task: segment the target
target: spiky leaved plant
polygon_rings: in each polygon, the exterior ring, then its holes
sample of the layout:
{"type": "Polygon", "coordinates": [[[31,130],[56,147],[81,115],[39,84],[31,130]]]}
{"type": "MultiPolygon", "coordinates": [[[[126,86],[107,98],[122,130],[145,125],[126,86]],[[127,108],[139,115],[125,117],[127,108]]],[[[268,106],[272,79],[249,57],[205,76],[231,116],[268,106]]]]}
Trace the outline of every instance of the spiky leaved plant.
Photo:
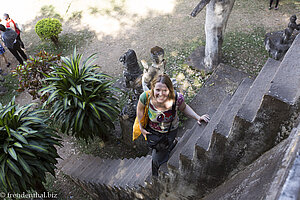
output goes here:
{"type": "Polygon", "coordinates": [[[57,151],[54,145],[60,145],[60,139],[46,123],[47,119],[44,114],[45,110],[33,110],[32,108],[33,104],[20,107],[15,104],[15,99],[13,98],[11,102],[4,106],[0,103],[0,187],[3,192],[13,192],[18,193],[33,189],[40,193],[46,191],[42,183],[45,182],[45,176],[46,172],[50,172],[55,177],[55,173],[54,171],[58,156],[57,151]]]}
{"type": "Polygon", "coordinates": [[[107,141],[111,132],[114,127],[113,121],[117,118],[119,111],[118,100],[115,94],[118,89],[112,86],[112,78],[105,74],[95,71],[98,67],[92,64],[95,54],[92,55],[82,62],[80,67],[82,55],[76,53],[76,49],[75,47],[72,58],[62,57],[62,65],[54,67],[54,71],[45,80],[51,83],[46,87],[41,90],[42,94],[51,93],[47,101],[45,101],[44,106],[49,105],[52,109],[52,115],[56,121],[60,123],[61,131],[67,133],[71,132],[75,137],[84,139],[87,141],[95,136],[99,136],[105,141],[107,141]]]}

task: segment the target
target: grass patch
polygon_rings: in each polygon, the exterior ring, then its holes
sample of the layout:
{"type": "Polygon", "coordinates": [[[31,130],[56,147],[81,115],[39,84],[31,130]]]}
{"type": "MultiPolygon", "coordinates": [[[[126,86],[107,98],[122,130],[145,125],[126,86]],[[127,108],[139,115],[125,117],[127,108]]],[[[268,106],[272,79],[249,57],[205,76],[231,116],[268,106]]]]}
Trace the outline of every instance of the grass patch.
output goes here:
{"type": "Polygon", "coordinates": [[[223,53],[223,63],[227,64],[231,66],[239,69],[249,74],[257,75],[267,60],[268,58],[268,54],[264,46],[264,38],[266,33],[264,29],[265,28],[257,27],[253,31],[249,33],[239,32],[232,32],[225,34],[224,41],[222,49],[223,53]]]}
{"type": "Polygon", "coordinates": [[[186,64],[187,59],[196,48],[200,46],[204,46],[205,44],[202,39],[197,39],[192,41],[191,41],[179,46],[175,49],[167,49],[166,52],[167,52],[165,57],[167,62],[166,70],[170,77],[176,79],[178,86],[179,91],[184,94],[186,103],[188,103],[192,100],[204,83],[207,78],[208,78],[210,74],[206,74],[204,71],[200,71],[191,67],[186,64]]]}
{"type": "Polygon", "coordinates": [[[63,21],[63,19],[59,13],[58,13],[53,5],[46,5],[42,7],[41,7],[40,11],[42,17],[43,15],[43,18],[55,18],[61,21],[63,21]]]}
{"type": "Polygon", "coordinates": [[[75,45],[78,48],[85,45],[88,41],[89,42],[94,35],[92,32],[85,30],[81,31],[79,31],[72,33],[61,34],[59,37],[59,45],[57,48],[52,42],[48,41],[43,41],[35,46],[31,48],[31,52],[30,53],[38,52],[42,49],[46,51],[47,52],[54,54],[59,54],[63,55],[63,56],[72,54],[75,45]]]}
{"type": "Polygon", "coordinates": [[[4,76],[5,80],[2,84],[1,82],[0,85],[5,87],[7,90],[7,91],[4,95],[0,96],[0,102],[4,105],[8,104],[14,96],[18,96],[20,94],[15,90],[18,89],[18,82],[17,78],[12,76],[12,74],[8,74],[7,76],[4,76]]]}

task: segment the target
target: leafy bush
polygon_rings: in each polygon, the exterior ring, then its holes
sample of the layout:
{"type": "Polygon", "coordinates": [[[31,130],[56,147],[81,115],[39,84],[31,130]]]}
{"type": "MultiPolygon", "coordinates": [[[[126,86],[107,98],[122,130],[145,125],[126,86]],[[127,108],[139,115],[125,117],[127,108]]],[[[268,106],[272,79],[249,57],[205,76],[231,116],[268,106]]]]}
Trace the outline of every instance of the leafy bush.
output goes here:
{"type": "Polygon", "coordinates": [[[33,104],[21,107],[16,106],[14,98],[9,104],[5,106],[0,105],[0,186],[2,191],[7,192],[15,192],[19,193],[28,190],[33,189],[39,192],[45,191],[42,182],[45,182],[45,178],[46,172],[50,172],[54,177],[55,173],[54,170],[57,162],[56,158],[59,158],[56,149],[53,145],[60,145],[58,136],[54,134],[52,129],[48,128],[43,110],[30,111],[33,104]]]}
{"type": "MultiPolygon", "coordinates": [[[[53,66],[58,65],[61,59],[60,55],[56,55],[48,53],[43,50],[42,50],[33,57],[29,56],[31,57],[26,61],[24,65],[20,65],[16,67],[16,68],[13,72],[14,76],[18,76],[19,83],[19,87],[18,92],[22,92],[26,89],[27,89],[29,94],[32,96],[33,100],[37,98],[41,98],[38,92],[43,86],[44,85],[48,83],[44,81],[45,75],[43,74],[49,74],[53,70],[53,66]]],[[[47,97],[45,94],[41,99],[43,103],[47,97]]]]}
{"type": "Polygon", "coordinates": [[[35,31],[39,37],[43,40],[45,40],[50,39],[57,47],[58,45],[58,36],[61,32],[62,30],[62,26],[61,22],[58,19],[54,18],[45,18],[38,21],[35,27],[35,31]]]}
{"type": "Polygon", "coordinates": [[[110,134],[110,130],[114,128],[113,122],[119,114],[118,100],[115,94],[118,88],[112,87],[112,82],[110,77],[102,73],[96,72],[97,66],[90,64],[94,57],[94,55],[90,56],[83,62],[81,67],[79,67],[82,55],[76,53],[76,47],[71,58],[62,58],[62,66],[55,67],[54,70],[45,80],[50,82],[49,86],[44,88],[41,90],[42,94],[51,93],[48,99],[44,104],[44,106],[49,105],[52,109],[52,115],[56,121],[61,123],[60,127],[62,132],[69,133],[69,131],[78,138],[83,138],[86,142],[90,137],[91,139],[96,135],[107,141],[110,134]]]}

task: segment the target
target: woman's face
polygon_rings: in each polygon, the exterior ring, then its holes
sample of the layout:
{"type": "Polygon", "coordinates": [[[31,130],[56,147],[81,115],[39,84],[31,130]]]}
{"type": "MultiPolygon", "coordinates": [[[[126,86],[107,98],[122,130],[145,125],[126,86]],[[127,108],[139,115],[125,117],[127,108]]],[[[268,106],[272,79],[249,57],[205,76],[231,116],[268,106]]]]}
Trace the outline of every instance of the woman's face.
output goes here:
{"type": "Polygon", "coordinates": [[[154,96],[157,102],[159,103],[163,103],[168,100],[169,92],[170,92],[167,86],[165,85],[167,84],[162,83],[158,82],[160,83],[156,83],[154,89],[154,96]]]}

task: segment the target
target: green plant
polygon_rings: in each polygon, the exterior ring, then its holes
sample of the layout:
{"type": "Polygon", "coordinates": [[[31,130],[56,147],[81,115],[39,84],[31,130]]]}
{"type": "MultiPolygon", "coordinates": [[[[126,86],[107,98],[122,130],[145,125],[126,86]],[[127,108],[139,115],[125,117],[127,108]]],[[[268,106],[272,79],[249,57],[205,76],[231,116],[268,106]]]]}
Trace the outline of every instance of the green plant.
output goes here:
{"type": "Polygon", "coordinates": [[[82,15],[83,11],[74,11],[76,12],[72,12],[71,16],[69,17],[68,21],[80,21],[82,19],[82,15]]]}
{"type": "Polygon", "coordinates": [[[74,136],[78,138],[84,138],[87,142],[89,138],[92,138],[97,135],[107,142],[110,131],[114,126],[113,122],[119,114],[118,98],[114,95],[118,88],[112,87],[112,82],[110,77],[102,73],[96,72],[97,66],[90,64],[95,55],[94,54],[89,57],[79,67],[82,56],[81,54],[76,55],[76,47],[71,58],[62,58],[62,66],[55,67],[54,70],[45,80],[50,82],[49,86],[44,88],[41,90],[42,94],[51,93],[47,101],[45,101],[44,106],[49,105],[52,109],[52,115],[54,119],[61,123],[61,131],[67,133],[71,131],[74,136]]]}
{"type": "Polygon", "coordinates": [[[15,99],[13,98],[11,102],[3,107],[0,103],[0,180],[1,190],[5,192],[16,192],[18,193],[33,189],[40,193],[45,191],[42,182],[45,182],[45,178],[46,172],[50,172],[54,177],[55,175],[54,169],[57,162],[56,158],[59,158],[56,149],[53,145],[61,145],[57,135],[53,133],[53,130],[49,128],[46,123],[47,121],[44,114],[45,110],[32,110],[33,103],[22,107],[15,104],[15,99]]]}
{"type": "Polygon", "coordinates": [[[61,22],[57,19],[53,18],[45,18],[38,21],[35,27],[35,31],[39,37],[43,40],[45,40],[50,39],[57,47],[58,45],[58,36],[61,32],[62,30],[62,26],[61,22]]]}
{"type": "MultiPolygon", "coordinates": [[[[25,63],[24,65],[20,65],[16,67],[16,69],[12,71],[14,75],[18,77],[19,83],[19,87],[18,92],[22,92],[26,89],[27,89],[29,94],[32,96],[33,100],[41,97],[38,92],[47,82],[44,81],[45,75],[45,74],[49,74],[53,70],[53,66],[58,65],[60,61],[61,57],[58,53],[58,55],[51,54],[46,52],[47,51],[42,50],[33,57],[31,55],[29,58],[25,63]]],[[[47,96],[45,94],[41,99],[43,103],[44,102],[47,96]]]]}

